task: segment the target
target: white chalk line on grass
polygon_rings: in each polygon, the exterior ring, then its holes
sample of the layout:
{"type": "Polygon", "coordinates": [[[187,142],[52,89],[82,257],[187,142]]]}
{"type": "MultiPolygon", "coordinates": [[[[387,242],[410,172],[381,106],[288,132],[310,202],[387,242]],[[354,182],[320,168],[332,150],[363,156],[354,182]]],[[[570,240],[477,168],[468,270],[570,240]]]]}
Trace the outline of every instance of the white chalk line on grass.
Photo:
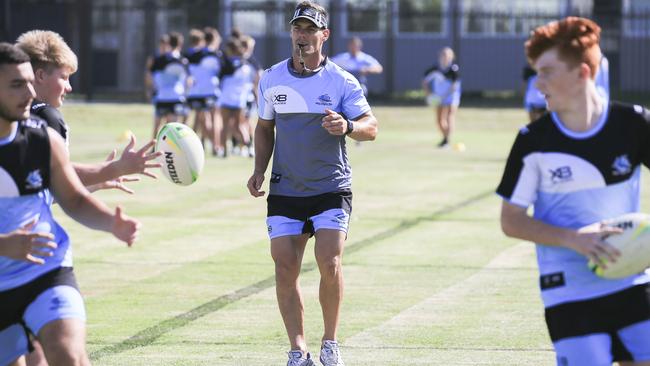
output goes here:
{"type": "MultiPolygon", "coordinates": [[[[534,244],[527,242],[521,242],[506,249],[500,253],[481,269],[467,278],[434,294],[426,299],[404,310],[390,319],[376,326],[365,330],[345,340],[343,346],[347,348],[390,349],[420,349],[443,350],[502,351],[509,352],[552,351],[552,347],[543,348],[495,346],[477,347],[459,347],[452,345],[448,347],[439,345],[425,346],[411,346],[383,344],[388,335],[394,333],[396,339],[400,339],[400,335],[416,326],[420,327],[429,324],[433,327],[437,325],[449,327],[454,324],[445,324],[445,320],[453,320],[454,312],[462,312],[466,303],[471,299],[470,304],[482,301],[490,301],[487,292],[496,291],[499,286],[507,286],[507,281],[499,281],[503,276],[504,270],[526,268],[530,271],[536,271],[535,260],[531,260],[534,250],[534,244]]],[[[541,303],[531,306],[540,306],[538,313],[542,314],[541,303]]],[[[500,302],[495,302],[495,306],[500,306],[500,302]]]]}

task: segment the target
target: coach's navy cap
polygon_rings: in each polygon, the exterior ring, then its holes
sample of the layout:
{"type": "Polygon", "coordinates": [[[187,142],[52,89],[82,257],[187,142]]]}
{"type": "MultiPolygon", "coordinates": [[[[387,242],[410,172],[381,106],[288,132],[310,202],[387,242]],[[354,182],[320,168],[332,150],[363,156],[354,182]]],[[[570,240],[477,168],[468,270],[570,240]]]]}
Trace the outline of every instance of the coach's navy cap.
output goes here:
{"type": "Polygon", "coordinates": [[[295,10],[292,20],[291,18],[290,24],[293,24],[296,20],[301,18],[306,19],[314,23],[317,27],[322,28],[327,28],[327,19],[325,15],[316,9],[312,7],[299,7],[295,10]]]}

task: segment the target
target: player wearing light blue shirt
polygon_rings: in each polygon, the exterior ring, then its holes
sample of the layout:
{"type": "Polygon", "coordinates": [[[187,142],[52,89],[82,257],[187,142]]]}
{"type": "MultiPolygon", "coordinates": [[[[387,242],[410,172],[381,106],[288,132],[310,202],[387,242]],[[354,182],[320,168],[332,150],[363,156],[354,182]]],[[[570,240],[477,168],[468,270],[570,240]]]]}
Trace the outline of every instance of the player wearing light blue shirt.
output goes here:
{"type": "Polygon", "coordinates": [[[449,145],[450,135],[454,129],[456,112],[460,103],[461,91],[461,84],[459,66],[453,62],[455,57],[454,51],[450,47],[445,47],[439,52],[438,59],[438,64],[426,70],[422,85],[426,95],[427,103],[435,108],[436,120],[439,129],[442,135],[442,139],[437,146],[442,149],[449,145]]]}
{"type": "Polygon", "coordinates": [[[222,145],[226,147],[226,142],[233,136],[241,146],[239,148],[245,148],[244,155],[253,156],[250,132],[250,128],[245,116],[245,110],[249,95],[252,93],[258,82],[259,74],[255,68],[250,64],[244,56],[245,51],[244,46],[241,40],[232,38],[226,43],[225,53],[226,53],[220,75],[221,83],[221,95],[219,99],[219,106],[221,110],[223,122],[223,130],[221,136],[222,145]]]}
{"type": "Polygon", "coordinates": [[[353,75],[359,82],[366,97],[368,93],[367,82],[367,74],[379,74],[383,72],[383,67],[374,57],[362,51],[363,42],[359,37],[353,37],[348,43],[348,51],[331,57],[331,61],[335,63],[353,75]]]}
{"type": "Polygon", "coordinates": [[[342,298],[343,280],[341,269],[341,259],[348,230],[352,198],[351,170],[346,151],[346,136],[358,140],[373,140],[377,133],[377,122],[355,77],[328,60],[322,53],[323,44],[329,37],[327,13],[321,6],[304,0],[296,8],[291,24],[292,57],[273,66],[264,73],[260,81],[258,95],[258,108],[259,118],[255,132],[255,167],[247,185],[252,196],[261,197],[266,193],[261,190],[268,164],[273,155],[267,211],[267,226],[271,243],[271,254],[275,263],[277,299],[291,346],[287,366],[314,366],[305,338],[302,294],[298,285],[298,277],[306,244],[310,236],[315,236],[315,257],[321,272],[321,286],[319,290],[324,323],[324,332],[321,344],[320,361],[325,366],[344,365],[337,341],[337,329],[342,298]]]}
{"type": "Polygon", "coordinates": [[[546,111],[546,101],[544,95],[536,88],[535,84],[537,80],[537,74],[535,70],[527,64],[524,68],[523,73],[523,80],[525,85],[524,106],[529,114],[529,121],[534,121],[543,115],[546,111]]]}
{"type": "Polygon", "coordinates": [[[68,159],[67,152],[62,138],[42,120],[29,118],[30,107],[34,96],[34,76],[28,56],[16,47],[2,42],[0,46],[0,364],[22,364],[22,357],[28,350],[30,332],[39,339],[50,364],[71,364],[71,360],[78,360],[85,364],[89,363],[85,350],[85,309],[73,274],[69,237],[52,217],[51,206],[54,197],[68,215],[88,227],[113,233],[119,239],[131,244],[135,239],[139,224],[134,220],[124,216],[118,207],[113,215],[109,208],[92,196],[83,186],[68,159]]]}
{"type": "Polygon", "coordinates": [[[585,18],[569,17],[537,28],[526,44],[526,53],[538,75],[537,86],[544,95],[550,112],[520,130],[510,153],[497,193],[502,197],[501,225],[506,235],[535,242],[540,276],[540,287],[548,330],[556,352],[558,365],[612,365],[615,361],[637,366],[650,364],[650,273],[646,271],[620,279],[603,279],[589,269],[588,260],[598,263],[615,261],[620,253],[603,239],[608,235],[616,235],[616,229],[602,225],[586,226],[639,210],[641,165],[650,167],[650,112],[642,107],[611,102],[600,94],[594,82],[600,59],[599,39],[600,29],[596,23],[585,18]],[[532,216],[527,213],[532,205],[532,216]]]}
{"type": "Polygon", "coordinates": [[[189,75],[191,79],[190,87],[187,93],[187,103],[194,112],[194,123],[193,130],[200,134],[201,139],[205,147],[205,140],[209,139],[212,144],[212,150],[215,154],[218,150],[218,145],[215,141],[213,121],[211,110],[216,106],[219,88],[219,79],[218,77],[221,66],[221,57],[216,52],[205,47],[205,32],[193,28],[190,32],[190,41],[193,46],[186,51],[185,56],[188,62],[189,75]]]}
{"type": "Polygon", "coordinates": [[[183,42],[183,35],[172,31],[169,36],[171,51],[161,55],[155,58],[150,68],[152,77],[153,88],[156,92],[153,98],[155,109],[155,113],[153,137],[156,138],[158,130],[162,122],[169,122],[178,121],[185,122],[188,112],[186,104],[186,91],[189,72],[187,59],[182,56],[180,52],[183,42]]]}
{"type": "Polygon", "coordinates": [[[595,82],[597,89],[603,97],[608,99],[610,96],[610,91],[609,68],[609,62],[605,55],[601,53],[601,57],[599,66],[598,71],[595,77],[595,82]]]}
{"type": "Polygon", "coordinates": [[[219,101],[220,108],[241,109],[245,108],[249,95],[253,89],[256,81],[257,75],[256,69],[240,55],[229,56],[226,62],[231,68],[231,73],[222,73],[221,90],[221,95],[219,101]]]}
{"type": "Polygon", "coordinates": [[[207,109],[215,103],[218,95],[219,87],[219,81],[218,77],[221,65],[221,61],[219,57],[216,53],[205,48],[193,49],[188,50],[186,57],[188,61],[189,69],[189,73],[192,79],[192,84],[187,93],[187,100],[194,109],[207,109]],[[195,106],[190,103],[194,100],[199,100],[201,103],[195,106]]]}

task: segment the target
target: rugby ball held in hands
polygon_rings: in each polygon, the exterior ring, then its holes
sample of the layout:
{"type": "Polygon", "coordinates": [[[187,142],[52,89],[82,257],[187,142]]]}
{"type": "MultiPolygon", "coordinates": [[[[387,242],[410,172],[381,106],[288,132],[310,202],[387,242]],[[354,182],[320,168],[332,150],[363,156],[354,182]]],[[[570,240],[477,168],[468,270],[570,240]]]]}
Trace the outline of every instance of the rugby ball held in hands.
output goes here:
{"type": "Polygon", "coordinates": [[[604,220],[601,224],[621,229],[623,233],[617,234],[613,234],[606,237],[605,241],[619,250],[621,254],[614,263],[606,262],[604,267],[591,261],[588,263],[590,269],[596,274],[601,277],[611,279],[623,278],[634,274],[641,273],[650,266],[650,215],[642,213],[630,213],[612,219],[604,220]]]}
{"type": "Polygon", "coordinates": [[[184,124],[175,122],[171,122],[164,125],[157,135],[155,150],[164,153],[159,158],[162,164],[161,170],[166,177],[172,182],[176,184],[186,186],[195,182],[198,178],[203,168],[205,159],[203,147],[199,138],[191,128],[184,124]]]}

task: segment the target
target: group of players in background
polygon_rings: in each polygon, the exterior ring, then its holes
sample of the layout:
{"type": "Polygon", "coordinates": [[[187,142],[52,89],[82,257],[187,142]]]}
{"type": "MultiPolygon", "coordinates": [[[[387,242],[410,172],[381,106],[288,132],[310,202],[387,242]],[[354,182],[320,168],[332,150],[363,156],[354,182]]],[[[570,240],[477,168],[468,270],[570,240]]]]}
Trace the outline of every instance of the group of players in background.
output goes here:
{"type": "MultiPolygon", "coordinates": [[[[253,132],[251,121],[257,98],[257,87],[263,68],[254,56],[255,39],[249,35],[243,34],[237,29],[233,29],[222,50],[220,33],[215,28],[207,27],[202,30],[193,28],[189,32],[189,47],[183,51],[184,36],[176,31],[165,34],[159,39],[157,54],[148,59],[145,72],[146,98],[153,101],[155,112],[153,135],[154,139],[162,124],[173,121],[188,122],[191,111],[194,115],[193,128],[201,138],[204,146],[210,142],[212,156],[225,157],[232,153],[253,158],[255,152],[252,146],[253,132]]],[[[362,51],[363,41],[358,37],[352,37],[348,43],[348,51],[334,56],[331,60],[353,75],[359,82],[366,97],[368,93],[367,75],[383,73],[383,67],[374,57],[362,51]]]]}
{"type": "MultiPolygon", "coordinates": [[[[160,37],[157,55],[148,60],[145,75],[146,95],[155,105],[154,138],[162,123],[173,121],[187,122],[190,110],[194,112],[193,128],[201,137],[203,142],[210,141],[213,156],[226,157],[231,152],[251,157],[255,156],[252,147],[253,128],[250,120],[257,96],[257,85],[263,68],[253,55],[255,43],[254,37],[240,33],[236,28],[222,50],[220,49],[221,37],[216,29],[207,27],[203,30],[193,29],[189,32],[190,47],[183,52],[183,35],[174,31],[160,37]]],[[[445,47],[439,53],[438,62],[425,71],[422,85],[425,91],[427,103],[435,107],[437,125],[443,136],[437,147],[448,147],[461,97],[461,84],[458,64],[454,63],[455,54],[451,48],[445,47]]],[[[347,43],[347,51],[333,56],[330,60],[355,76],[359,82],[366,97],[368,96],[368,75],[381,74],[384,68],[377,59],[362,51],[363,41],[358,37],[352,37],[347,43]]]]}
{"type": "Polygon", "coordinates": [[[158,54],[148,60],[145,81],[147,96],[154,102],[155,112],[153,135],[154,139],[162,123],[174,121],[187,122],[190,110],[194,112],[193,128],[199,135],[206,147],[206,140],[210,143],[212,156],[226,157],[233,152],[253,158],[251,114],[256,98],[256,88],[262,69],[253,56],[255,42],[252,37],[233,30],[222,51],[220,47],[222,39],[217,29],[207,27],[203,30],[193,29],[189,31],[189,47],[183,52],[184,36],[174,31],[164,35],[159,39],[158,54]]]}

